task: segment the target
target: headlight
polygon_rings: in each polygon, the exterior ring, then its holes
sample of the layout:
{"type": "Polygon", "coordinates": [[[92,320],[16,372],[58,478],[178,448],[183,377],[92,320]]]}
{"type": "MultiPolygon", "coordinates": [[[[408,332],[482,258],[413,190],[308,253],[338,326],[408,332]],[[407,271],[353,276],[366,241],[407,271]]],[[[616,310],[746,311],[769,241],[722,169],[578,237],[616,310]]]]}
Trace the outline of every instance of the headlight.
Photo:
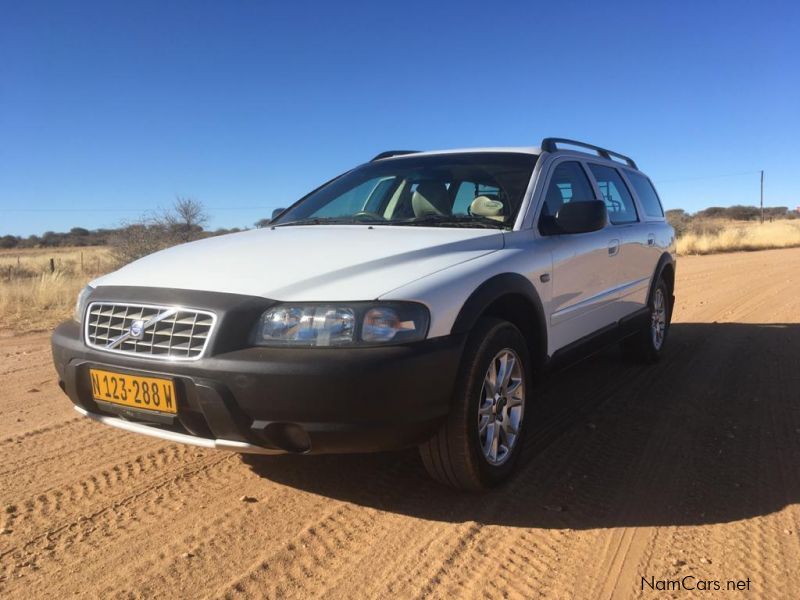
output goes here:
{"type": "Polygon", "coordinates": [[[82,321],[87,305],[89,296],[94,290],[94,288],[90,286],[86,286],[79,294],[76,302],[74,316],[73,315],[74,320],[80,323],[82,321]]]}
{"type": "Polygon", "coordinates": [[[399,302],[381,302],[377,303],[355,303],[346,305],[330,304],[280,304],[269,309],[261,316],[253,335],[255,345],[274,346],[347,346],[407,343],[424,339],[429,325],[429,313],[422,304],[399,302]]]}

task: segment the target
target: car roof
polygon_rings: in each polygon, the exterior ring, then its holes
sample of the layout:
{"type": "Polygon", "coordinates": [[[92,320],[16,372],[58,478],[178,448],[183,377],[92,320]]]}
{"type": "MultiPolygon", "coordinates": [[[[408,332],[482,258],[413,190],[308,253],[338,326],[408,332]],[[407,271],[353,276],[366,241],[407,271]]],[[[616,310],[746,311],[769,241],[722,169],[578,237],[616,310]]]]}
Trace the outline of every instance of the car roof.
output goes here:
{"type": "Polygon", "coordinates": [[[414,156],[444,154],[467,153],[485,153],[489,152],[508,153],[515,153],[532,154],[537,155],[542,153],[539,147],[510,147],[475,147],[467,148],[445,149],[425,151],[414,152],[414,156]]]}
{"type": "Polygon", "coordinates": [[[621,163],[633,169],[638,170],[636,162],[630,157],[615,151],[586,142],[560,137],[544,137],[538,147],[485,147],[430,151],[404,150],[390,150],[382,152],[373,158],[373,162],[379,160],[413,154],[418,155],[436,155],[452,153],[462,153],[511,152],[535,155],[545,153],[560,154],[565,152],[571,155],[583,157],[589,154],[605,160],[612,164],[621,163]],[[568,146],[566,149],[558,146],[568,146]]]}
{"type": "MultiPolygon", "coordinates": [[[[388,156],[377,158],[372,160],[387,160],[400,159],[412,156],[425,156],[472,153],[516,153],[540,156],[544,152],[540,147],[532,146],[506,146],[504,147],[480,147],[445,149],[421,151],[397,151],[397,154],[390,154],[391,151],[387,152],[388,156]]],[[[587,152],[570,149],[559,149],[551,154],[559,156],[568,156],[583,160],[589,159],[593,162],[597,162],[618,167],[624,167],[631,170],[642,172],[638,168],[626,163],[587,152]]]]}

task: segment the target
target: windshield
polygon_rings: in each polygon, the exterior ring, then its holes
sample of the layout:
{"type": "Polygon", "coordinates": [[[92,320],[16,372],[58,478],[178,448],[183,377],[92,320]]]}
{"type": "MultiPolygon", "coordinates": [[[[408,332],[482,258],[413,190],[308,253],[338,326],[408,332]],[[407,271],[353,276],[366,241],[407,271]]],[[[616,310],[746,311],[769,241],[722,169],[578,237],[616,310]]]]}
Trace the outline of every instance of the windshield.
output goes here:
{"type": "Polygon", "coordinates": [[[363,223],[381,225],[416,225],[425,226],[510,228],[514,222],[530,179],[537,156],[532,154],[505,152],[483,152],[428,155],[412,155],[375,161],[353,169],[303,198],[272,223],[277,226],[308,224],[363,223]]]}

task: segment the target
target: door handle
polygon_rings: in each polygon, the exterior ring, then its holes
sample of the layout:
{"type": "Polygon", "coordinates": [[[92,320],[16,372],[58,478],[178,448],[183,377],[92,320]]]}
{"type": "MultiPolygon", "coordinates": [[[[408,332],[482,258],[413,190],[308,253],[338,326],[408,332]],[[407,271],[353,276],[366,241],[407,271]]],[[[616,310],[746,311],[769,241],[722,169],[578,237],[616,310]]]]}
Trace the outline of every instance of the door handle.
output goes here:
{"type": "Polygon", "coordinates": [[[609,242],[608,247],[608,252],[609,256],[616,256],[619,251],[620,242],[617,238],[609,242]]]}
{"type": "Polygon", "coordinates": [[[654,246],[655,244],[655,234],[651,234],[653,233],[649,234],[648,235],[647,245],[649,246],[654,246]]]}

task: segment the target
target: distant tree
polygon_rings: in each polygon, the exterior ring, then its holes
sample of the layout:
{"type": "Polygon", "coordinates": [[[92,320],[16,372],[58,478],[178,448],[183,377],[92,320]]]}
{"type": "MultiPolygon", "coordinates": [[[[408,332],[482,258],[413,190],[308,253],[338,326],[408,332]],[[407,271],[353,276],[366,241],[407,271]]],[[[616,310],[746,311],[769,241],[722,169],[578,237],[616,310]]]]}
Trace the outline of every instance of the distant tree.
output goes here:
{"type": "Polygon", "coordinates": [[[235,228],[218,228],[212,232],[208,232],[208,235],[212,236],[216,236],[225,235],[242,231],[242,228],[233,227],[235,228]]]}
{"type": "Polygon", "coordinates": [[[264,228],[269,226],[271,222],[271,218],[262,218],[255,222],[254,225],[257,228],[264,228]]]}
{"type": "Polygon", "coordinates": [[[74,227],[69,231],[70,235],[75,236],[79,236],[83,237],[88,236],[90,235],[90,231],[87,229],[80,227],[74,227]]]}
{"type": "Polygon", "coordinates": [[[0,248],[7,249],[14,248],[19,245],[20,239],[15,236],[11,235],[4,235],[0,240],[0,248]]]}
{"type": "Polygon", "coordinates": [[[674,228],[677,237],[681,237],[688,229],[693,218],[683,209],[672,209],[666,211],[665,215],[668,222],[674,228]]]}
{"type": "Polygon", "coordinates": [[[187,242],[200,238],[203,231],[203,227],[209,220],[202,203],[190,198],[178,197],[170,210],[163,212],[159,221],[170,229],[180,242],[187,242]]]}
{"type": "Polygon", "coordinates": [[[788,207],[769,207],[764,209],[765,215],[774,218],[790,218],[790,213],[788,207]]]}
{"type": "Polygon", "coordinates": [[[758,219],[760,215],[760,208],[753,206],[734,205],[725,209],[724,216],[729,219],[746,221],[758,219]]]}
{"type": "Polygon", "coordinates": [[[109,238],[117,231],[110,229],[99,229],[93,231],[92,234],[93,245],[107,245],[109,238]]]}
{"type": "Polygon", "coordinates": [[[696,213],[694,216],[702,218],[724,218],[726,215],[726,209],[723,207],[710,207],[696,213]]]}
{"type": "Polygon", "coordinates": [[[62,238],[61,234],[51,231],[46,231],[41,238],[40,245],[46,247],[54,247],[59,246],[62,238]]]}

